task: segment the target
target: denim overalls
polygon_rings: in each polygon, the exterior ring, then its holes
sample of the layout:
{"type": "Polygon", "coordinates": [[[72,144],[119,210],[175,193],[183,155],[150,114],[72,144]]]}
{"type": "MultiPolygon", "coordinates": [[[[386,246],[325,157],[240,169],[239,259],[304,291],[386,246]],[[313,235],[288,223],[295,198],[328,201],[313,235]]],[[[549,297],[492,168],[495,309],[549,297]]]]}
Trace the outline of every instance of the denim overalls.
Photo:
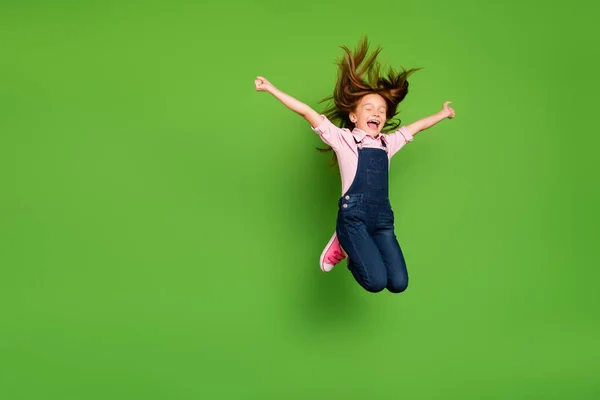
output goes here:
{"type": "Polygon", "coordinates": [[[395,293],[403,292],[408,286],[408,275],[403,255],[394,232],[394,216],[388,196],[388,178],[389,162],[385,142],[381,139],[384,149],[374,148],[362,148],[362,143],[355,140],[358,150],[358,164],[355,178],[347,192],[339,199],[336,232],[341,245],[348,255],[348,267],[359,284],[369,292],[379,292],[385,288],[395,293]]]}

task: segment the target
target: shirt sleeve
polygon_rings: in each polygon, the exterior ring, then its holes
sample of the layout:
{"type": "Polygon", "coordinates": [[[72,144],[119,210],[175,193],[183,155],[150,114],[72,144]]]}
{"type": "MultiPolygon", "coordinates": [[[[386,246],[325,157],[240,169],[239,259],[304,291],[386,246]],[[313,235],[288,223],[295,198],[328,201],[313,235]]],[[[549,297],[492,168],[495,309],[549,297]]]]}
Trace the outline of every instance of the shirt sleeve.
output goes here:
{"type": "Polygon", "coordinates": [[[315,128],[312,128],[315,133],[319,134],[319,135],[323,142],[331,146],[334,151],[336,151],[341,147],[342,143],[342,136],[343,130],[335,125],[324,115],[322,115],[323,119],[320,125],[315,128]]]}
{"type": "Polygon", "coordinates": [[[387,135],[387,143],[389,147],[390,155],[391,157],[402,148],[406,143],[413,141],[413,137],[408,130],[406,126],[402,126],[395,132],[391,134],[387,135]]]}

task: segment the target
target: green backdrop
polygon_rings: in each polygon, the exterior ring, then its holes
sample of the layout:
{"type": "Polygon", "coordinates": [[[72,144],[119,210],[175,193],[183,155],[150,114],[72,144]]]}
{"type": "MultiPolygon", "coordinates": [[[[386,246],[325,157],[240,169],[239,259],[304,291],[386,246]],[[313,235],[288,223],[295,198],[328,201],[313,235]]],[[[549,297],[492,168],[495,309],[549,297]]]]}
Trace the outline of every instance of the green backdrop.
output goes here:
{"type": "Polygon", "coordinates": [[[597,248],[600,198],[597,158],[598,6],[579,0],[555,5],[530,1],[322,2],[165,2],[118,1],[4,1],[0,8],[0,399],[369,399],[379,397],[411,399],[596,399],[600,397],[600,304],[597,248]],[[410,288],[402,295],[367,293],[356,284],[343,263],[327,275],[318,269],[319,254],[333,232],[340,185],[338,173],[315,148],[322,144],[302,118],[290,112],[268,94],[254,91],[254,77],[262,74],[280,88],[321,111],[320,100],[332,93],[341,44],[353,47],[363,34],[384,48],[380,61],[398,67],[425,67],[413,77],[399,116],[407,123],[439,111],[444,101],[451,100],[458,116],[421,133],[392,159],[391,197],[396,216],[396,231],[409,267],[410,288]]]}

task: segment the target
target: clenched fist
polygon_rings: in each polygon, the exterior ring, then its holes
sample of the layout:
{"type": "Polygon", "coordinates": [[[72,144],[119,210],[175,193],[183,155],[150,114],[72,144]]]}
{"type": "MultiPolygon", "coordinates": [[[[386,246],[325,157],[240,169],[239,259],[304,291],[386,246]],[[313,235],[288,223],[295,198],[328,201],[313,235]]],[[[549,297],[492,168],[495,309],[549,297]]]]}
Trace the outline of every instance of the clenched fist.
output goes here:
{"type": "Polygon", "coordinates": [[[256,78],[255,82],[255,86],[257,91],[267,91],[274,86],[265,78],[260,76],[256,78]]]}

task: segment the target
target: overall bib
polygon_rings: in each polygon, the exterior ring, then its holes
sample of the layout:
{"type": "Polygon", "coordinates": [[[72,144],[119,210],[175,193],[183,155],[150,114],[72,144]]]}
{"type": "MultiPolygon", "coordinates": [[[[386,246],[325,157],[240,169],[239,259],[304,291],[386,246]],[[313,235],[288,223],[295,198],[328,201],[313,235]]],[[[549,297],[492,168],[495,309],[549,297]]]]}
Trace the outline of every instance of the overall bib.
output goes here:
{"type": "MultiPolygon", "coordinates": [[[[404,291],[408,284],[408,276],[404,258],[400,247],[394,232],[394,216],[388,196],[388,178],[389,162],[386,149],[372,148],[365,148],[355,139],[358,149],[358,162],[356,175],[349,189],[338,201],[338,212],[336,230],[339,242],[348,255],[348,267],[359,284],[369,292],[378,292],[386,288],[391,292],[398,293],[404,291]]],[[[381,138],[382,146],[387,147],[381,138]]]]}

